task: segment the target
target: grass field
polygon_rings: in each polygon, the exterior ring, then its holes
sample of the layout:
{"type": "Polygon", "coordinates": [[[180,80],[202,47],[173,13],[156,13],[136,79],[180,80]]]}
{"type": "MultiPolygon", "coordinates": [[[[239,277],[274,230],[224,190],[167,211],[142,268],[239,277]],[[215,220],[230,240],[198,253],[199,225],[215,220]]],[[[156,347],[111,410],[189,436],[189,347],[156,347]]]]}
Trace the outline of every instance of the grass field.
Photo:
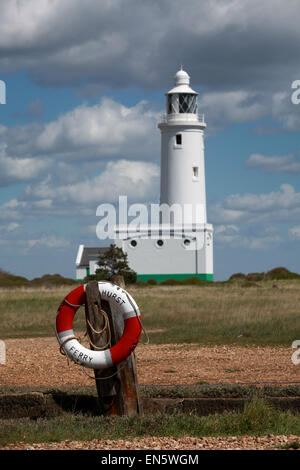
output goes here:
{"type": "Polygon", "coordinates": [[[33,421],[27,418],[15,419],[6,419],[0,420],[1,431],[0,438],[0,446],[16,442],[50,442],[66,440],[82,440],[86,441],[94,439],[124,439],[129,440],[134,437],[153,436],[166,436],[181,437],[187,435],[191,437],[211,436],[252,435],[265,435],[269,434],[278,435],[300,435],[300,418],[288,411],[282,411],[274,409],[262,400],[254,398],[251,402],[246,403],[243,410],[239,412],[230,412],[205,416],[199,416],[192,414],[160,414],[140,416],[132,418],[122,417],[96,417],[84,415],[76,415],[69,413],[63,416],[50,419],[38,419],[33,421]]]}
{"type": "MultiPolygon", "coordinates": [[[[217,345],[222,344],[267,346],[276,345],[290,347],[293,341],[300,338],[300,280],[295,280],[265,281],[240,281],[189,286],[135,286],[127,288],[140,307],[144,327],[149,333],[151,344],[184,343],[195,343],[201,345],[217,345]]],[[[240,411],[200,416],[193,414],[170,414],[164,413],[127,418],[94,416],[70,413],[54,418],[40,418],[34,421],[28,418],[12,419],[1,419],[0,447],[9,443],[26,442],[54,442],[68,439],[88,441],[95,438],[112,439],[128,439],[145,436],[190,436],[199,437],[203,436],[276,435],[300,435],[300,424],[299,415],[286,411],[275,409],[265,402],[263,396],[249,396],[253,399],[240,411]]],[[[0,289],[0,340],[11,337],[22,338],[54,335],[54,323],[58,306],[67,293],[72,291],[73,285],[48,289],[42,288],[28,288],[0,289]]],[[[75,331],[85,331],[84,308],[77,312],[74,324],[75,331]]],[[[158,389],[157,396],[163,396],[162,391],[158,389]]],[[[177,396],[181,389],[176,387],[177,396]]],[[[155,390],[150,393],[155,397],[155,390]]]]}
{"type": "MultiPolygon", "coordinates": [[[[140,307],[144,327],[150,332],[151,344],[176,343],[196,343],[206,345],[215,344],[260,345],[277,345],[290,346],[293,340],[300,338],[300,281],[296,280],[276,281],[276,288],[273,281],[213,283],[202,286],[153,286],[128,288],[140,307]]],[[[64,297],[73,287],[68,286],[54,289],[0,289],[0,338],[47,336],[54,334],[54,325],[57,308],[64,297]]],[[[74,324],[74,330],[81,331],[85,329],[84,309],[80,309],[77,314],[74,324]]]]}

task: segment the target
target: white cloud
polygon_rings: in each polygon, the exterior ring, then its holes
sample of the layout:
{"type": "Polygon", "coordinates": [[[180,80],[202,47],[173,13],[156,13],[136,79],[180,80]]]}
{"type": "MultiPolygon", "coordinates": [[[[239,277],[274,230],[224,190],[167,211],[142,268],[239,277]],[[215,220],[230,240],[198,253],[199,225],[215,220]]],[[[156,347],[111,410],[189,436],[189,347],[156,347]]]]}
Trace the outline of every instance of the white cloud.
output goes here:
{"type": "MultiPolygon", "coordinates": [[[[19,232],[17,236],[16,234],[13,239],[3,235],[0,239],[0,246],[4,249],[6,254],[11,253],[14,255],[20,255],[24,256],[35,252],[38,248],[43,248],[47,249],[47,253],[50,250],[59,251],[63,251],[72,246],[72,242],[70,240],[55,235],[51,235],[44,233],[37,235],[30,234],[26,239],[26,233],[19,232]]],[[[45,258],[46,256],[46,250],[45,252],[45,258]]]]}
{"type": "Polygon", "coordinates": [[[242,248],[253,251],[265,251],[273,249],[273,248],[284,241],[281,236],[274,233],[270,234],[268,230],[262,232],[258,231],[258,233],[254,235],[243,233],[237,225],[228,225],[224,225],[216,226],[215,231],[216,246],[223,247],[242,248]]]}
{"type": "MultiPolygon", "coordinates": [[[[46,166],[50,161],[69,162],[77,162],[82,165],[101,160],[122,159],[140,160],[144,159],[158,160],[160,152],[159,141],[159,132],[157,128],[159,114],[153,111],[147,103],[142,101],[133,106],[129,107],[111,99],[103,98],[98,104],[91,106],[84,104],[73,109],[61,115],[55,120],[44,125],[36,123],[12,127],[0,126],[0,133],[1,139],[7,147],[6,152],[11,155],[20,159],[15,161],[19,167],[27,165],[27,169],[31,166],[31,172],[37,172],[40,165],[46,166]],[[32,157],[36,159],[33,165],[32,157]]],[[[11,163],[10,168],[15,166],[11,160],[7,164],[11,163]]],[[[72,173],[70,166],[66,174],[72,173]]]]}
{"type": "Polygon", "coordinates": [[[134,161],[121,160],[114,162],[109,162],[103,172],[89,179],[85,177],[73,183],[59,184],[49,176],[44,180],[37,184],[27,186],[23,194],[18,198],[13,199],[0,206],[0,218],[4,219],[17,220],[24,217],[37,217],[41,215],[81,216],[94,215],[99,204],[106,202],[112,203],[117,202],[120,195],[127,195],[128,199],[136,202],[155,201],[159,192],[159,167],[152,163],[134,161]]]}
{"type": "Polygon", "coordinates": [[[267,211],[277,211],[281,209],[286,209],[300,207],[300,193],[296,193],[292,185],[288,184],[282,184],[280,187],[280,191],[274,191],[267,194],[259,194],[231,195],[227,197],[224,202],[224,207],[231,210],[243,211],[260,213],[267,211]]]}
{"type": "Polygon", "coordinates": [[[239,90],[238,91],[216,92],[207,93],[201,96],[199,100],[199,108],[207,117],[209,124],[209,128],[222,128],[229,124],[236,123],[241,123],[255,120],[260,118],[267,113],[267,109],[260,96],[259,97],[256,93],[239,90]]]}
{"type": "Polygon", "coordinates": [[[35,179],[49,169],[51,165],[50,161],[48,159],[30,158],[15,158],[9,157],[6,153],[7,144],[0,144],[0,186],[5,186],[12,183],[31,181],[31,180],[35,179]]]}
{"type": "Polygon", "coordinates": [[[155,164],[143,162],[121,160],[114,162],[109,162],[102,173],[90,179],[85,178],[81,181],[74,184],[69,184],[62,186],[55,186],[50,180],[46,180],[38,185],[33,186],[27,189],[26,196],[28,200],[33,199],[45,201],[51,200],[57,203],[79,204],[81,206],[116,201],[120,195],[127,195],[129,199],[138,200],[147,200],[147,198],[155,197],[157,193],[159,178],[159,167],[155,164]]]}
{"type": "Polygon", "coordinates": [[[300,240],[300,225],[292,227],[291,227],[288,232],[291,239],[294,240],[300,240]]]}
{"type": "Polygon", "coordinates": [[[24,242],[26,246],[27,244],[29,249],[39,246],[48,248],[52,248],[59,249],[64,248],[70,245],[70,241],[63,238],[61,238],[51,235],[45,235],[45,234],[40,237],[35,239],[30,239],[24,242]]]}
{"type": "Polygon", "coordinates": [[[300,160],[297,160],[294,155],[267,156],[258,153],[254,153],[246,160],[245,165],[248,167],[256,167],[260,169],[265,172],[276,173],[300,173],[300,160]]]}
{"type": "Polygon", "coordinates": [[[80,159],[97,158],[135,157],[144,158],[149,154],[149,147],[153,150],[153,142],[158,141],[158,133],[156,129],[158,118],[158,114],[149,109],[146,102],[141,102],[132,107],[127,107],[111,99],[103,98],[99,104],[93,106],[81,105],[63,115],[56,120],[46,125],[36,139],[35,145],[38,152],[80,159]]]}
{"type": "MultiPolygon", "coordinates": [[[[300,128],[300,118],[299,105],[296,105],[291,102],[292,90],[291,88],[290,91],[282,91],[274,93],[272,98],[271,109],[272,114],[275,120],[276,120],[282,124],[283,128],[289,131],[298,131],[300,128]]],[[[286,85],[290,87],[292,82],[294,78],[299,78],[291,76],[291,82],[286,85]]]]}
{"type": "Polygon", "coordinates": [[[0,233],[8,233],[16,231],[20,226],[19,223],[15,222],[9,222],[5,224],[0,224],[0,233]]]}
{"type": "Polygon", "coordinates": [[[254,194],[250,193],[242,195],[238,194],[230,195],[225,198],[223,202],[212,205],[209,211],[212,222],[220,224],[237,224],[242,222],[250,224],[287,222],[292,222],[300,219],[300,193],[295,191],[294,186],[287,184],[283,184],[278,191],[274,191],[264,194],[254,194]]]}

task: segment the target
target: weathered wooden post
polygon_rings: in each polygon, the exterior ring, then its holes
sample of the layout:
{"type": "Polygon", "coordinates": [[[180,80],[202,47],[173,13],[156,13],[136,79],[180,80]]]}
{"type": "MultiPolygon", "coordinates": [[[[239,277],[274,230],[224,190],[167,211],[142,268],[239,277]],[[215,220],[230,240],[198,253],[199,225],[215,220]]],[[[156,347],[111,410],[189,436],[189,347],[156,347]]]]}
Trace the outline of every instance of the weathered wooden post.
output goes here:
{"type": "MultiPolygon", "coordinates": [[[[139,395],[136,368],[136,359],[133,351],[128,358],[117,366],[103,370],[94,370],[97,391],[98,393],[100,410],[102,414],[110,415],[131,416],[142,413],[141,401],[139,395]]],[[[86,287],[86,302],[85,309],[87,328],[90,341],[90,347],[95,350],[104,349],[117,343],[123,334],[124,325],[123,318],[117,312],[110,308],[109,302],[101,299],[97,281],[90,281],[86,287]]],[[[116,276],[110,281],[121,288],[125,288],[124,280],[122,276],[116,276]]]]}

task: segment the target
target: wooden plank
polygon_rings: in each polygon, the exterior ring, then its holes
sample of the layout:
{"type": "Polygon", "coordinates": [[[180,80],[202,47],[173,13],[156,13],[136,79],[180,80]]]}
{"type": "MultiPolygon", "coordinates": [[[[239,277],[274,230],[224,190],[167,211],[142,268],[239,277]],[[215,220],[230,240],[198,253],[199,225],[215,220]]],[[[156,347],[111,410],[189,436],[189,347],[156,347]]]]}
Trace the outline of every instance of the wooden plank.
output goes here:
{"type": "MultiPolygon", "coordinates": [[[[121,389],[122,391],[125,410],[125,414],[128,416],[132,416],[136,414],[142,414],[142,403],[140,396],[137,378],[137,368],[135,352],[133,351],[129,357],[118,366],[118,371],[121,384],[121,389]]],[[[123,333],[124,327],[123,319],[113,311],[112,316],[114,325],[115,341],[119,341],[123,333]]],[[[112,282],[120,287],[125,289],[125,284],[123,276],[116,276],[111,279],[112,282]]]]}
{"type": "MultiPolygon", "coordinates": [[[[127,359],[117,366],[104,370],[94,370],[97,391],[99,400],[100,412],[107,415],[122,415],[132,416],[142,412],[141,399],[140,401],[136,372],[136,359],[133,352],[127,359]]],[[[108,329],[98,333],[105,327],[105,321],[101,310],[105,311],[108,317],[111,337],[111,346],[117,343],[123,334],[124,326],[123,320],[116,310],[112,310],[109,303],[100,297],[97,281],[90,281],[86,287],[86,294],[87,300],[85,310],[86,314],[87,328],[90,340],[90,345],[91,349],[105,348],[109,340],[108,329]]],[[[118,276],[113,279],[114,283],[121,288],[126,287],[122,277],[118,276]]]]}
{"type": "MultiPolygon", "coordinates": [[[[93,350],[106,347],[109,340],[108,330],[104,330],[101,334],[94,332],[103,330],[105,323],[105,319],[101,312],[102,309],[108,312],[109,304],[107,308],[108,303],[101,300],[97,281],[90,281],[86,287],[86,297],[87,299],[85,307],[87,330],[90,341],[90,348],[93,350]]],[[[107,414],[110,410],[111,406],[117,395],[117,392],[120,387],[118,377],[116,376],[104,380],[104,378],[116,374],[118,368],[115,367],[104,370],[94,370],[97,392],[98,392],[99,404],[101,414],[107,414]]]]}

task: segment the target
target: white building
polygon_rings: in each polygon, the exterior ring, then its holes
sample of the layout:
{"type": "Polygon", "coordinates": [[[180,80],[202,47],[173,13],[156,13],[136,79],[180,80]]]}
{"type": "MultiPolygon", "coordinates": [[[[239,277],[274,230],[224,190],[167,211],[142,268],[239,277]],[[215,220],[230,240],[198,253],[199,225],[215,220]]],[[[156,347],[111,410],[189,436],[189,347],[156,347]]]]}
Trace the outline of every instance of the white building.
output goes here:
{"type": "Polygon", "coordinates": [[[207,223],[204,153],[204,131],[206,127],[204,116],[198,114],[197,93],[190,88],[190,76],[181,68],[174,77],[175,85],[166,95],[166,112],[158,125],[161,132],[161,176],[160,203],[171,210],[162,211],[159,224],[140,226],[137,230],[127,226],[116,226],[115,244],[123,249],[128,255],[129,266],[138,273],[138,279],[145,281],[149,279],[155,279],[161,281],[168,279],[184,279],[192,277],[197,277],[203,280],[213,280],[213,226],[207,223]]]}
{"type": "Polygon", "coordinates": [[[101,253],[105,252],[107,248],[103,247],[86,247],[82,244],[79,246],[76,258],[76,280],[83,280],[87,276],[91,274],[95,274],[96,270],[98,267],[97,262],[101,253]]]}

